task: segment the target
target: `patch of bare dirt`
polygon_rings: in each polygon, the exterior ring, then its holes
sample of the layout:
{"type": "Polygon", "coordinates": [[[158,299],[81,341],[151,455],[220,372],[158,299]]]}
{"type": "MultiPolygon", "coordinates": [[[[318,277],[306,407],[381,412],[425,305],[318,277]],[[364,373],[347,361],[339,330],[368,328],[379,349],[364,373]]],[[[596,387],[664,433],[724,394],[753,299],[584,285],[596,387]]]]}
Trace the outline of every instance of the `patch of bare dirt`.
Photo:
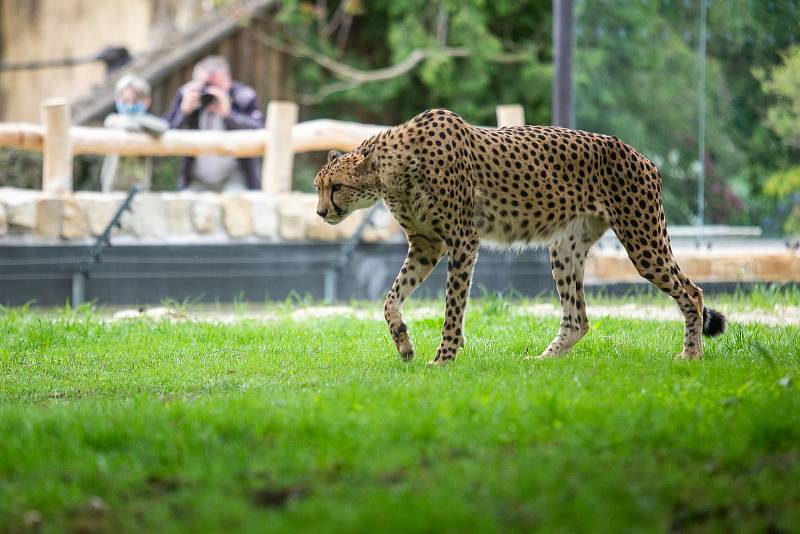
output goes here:
{"type": "MultiPolygon", "coordinates": [[[[269,321],[288,318],[295,321],[304,321],[309,319],[343,317],[364,320],[383,320],[383,313],[378,310],[368,310],[340,305],[335,306],[312,306],[299,308],[285,315],[266,310],[251,310],[237,313],[232,311],[221,310],[189,312],[176,312],[163,307],[139,310],[120,310],[111,317],[112,321],[140,318],[155,320],[184,321],[195,321],[227,324],[246,320],[269,321]]],[[[591,321],[606,317],[669,321],[681,321],[682,317],[678,309],[670,306],[657,306],[629,303],[609,305],[587,305],[587,313],[591,321]]],[[[730,321],[745,324],[763,324],[771,326],[800,326],[800,306],[777,306],[771,310],[763,309],[723,311],[730,321]]],[[[562,311],[556,304],[544,303],[520,306],[511,306],[511,313],[519,315],[531,315],[545,317],[559,317],[562,311]]],[[[441,308],[431,306],[411,309],[403,313],[408,320],[415,320],[441,317],[444,313],[441,308]]]]}

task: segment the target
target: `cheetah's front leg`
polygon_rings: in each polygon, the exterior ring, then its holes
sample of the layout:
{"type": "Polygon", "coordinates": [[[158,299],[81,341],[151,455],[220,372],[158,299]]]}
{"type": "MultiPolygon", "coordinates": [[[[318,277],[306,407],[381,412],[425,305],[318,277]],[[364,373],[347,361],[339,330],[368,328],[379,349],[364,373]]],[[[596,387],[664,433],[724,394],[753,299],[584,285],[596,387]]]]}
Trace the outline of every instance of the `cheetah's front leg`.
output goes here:
{"type": "Polygon", "coordinates": [[[479,243],[477,237],[468,237],[453,240],[453,245],[448,247],[448,272],[445,317],[442,336],[442,341],[435,358],[430,364],[435,365],[445,364],[454,359],[459,348],[464,345],[463,321],[470,290],[474,266],[477,259],[479,243]]]}
{"type": "Polygon", "coordinates": [[[444,255],[445,247],[443,241],[433,240],[417,235],[412,235],[408,237],[409,249],[403,266],[385,300],[384,309],[385,318],[396,347],[402,359],[409,362],[414,356],[414,349],[408,333],[407,327],[402,317],[401,309],[404,301],[428,276],[444,255]]]}
{"type": "Polygon", "coordinates": [[[584,290],[583,286],[585,259],[590,248],[603,234],[608,226],[602,219],[592,217],[579,219],[567,226],[562,236],[550,243],[549,247],[553,278],[559,295],[563,313],[558,333],[542,354],[534,359],[558,357],[567,354],[570,350],[589,330],[589,322],[586,314],[584,290]]]}

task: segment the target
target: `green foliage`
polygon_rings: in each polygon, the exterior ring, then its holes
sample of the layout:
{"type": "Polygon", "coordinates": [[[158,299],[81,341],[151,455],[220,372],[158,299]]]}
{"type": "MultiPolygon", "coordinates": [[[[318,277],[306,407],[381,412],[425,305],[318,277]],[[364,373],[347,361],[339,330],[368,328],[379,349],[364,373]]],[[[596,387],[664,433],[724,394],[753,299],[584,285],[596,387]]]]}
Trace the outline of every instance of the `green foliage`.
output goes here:
{"type": "Polygon", "coordinates": [[[14,187],[32,189],[41,189],[42,173],[42,154],[38,152],[32,152],[4,147],[0,147],[0,187],[14,187]]]}
{"type": "Polygon", "coordinates": [[[783,223],[783,229],[786,234],[792,236],[800,236],[800,166],[796,166],[776,173],[772,175],[765,185],[766,192],[772,194],[777,197],[786,199],[786,210],[788,213],[783,223]]]}
{"type": "Polygon", "coordinates": [[[151,190],[156,191],[175,191],[177,188],[178,177],[181,159],[180,157],[158,157],[153,159],[151,190]]]}
{"type": "Polygon", "coordinates": [[[761,81],[764,92],[775,100],[769,108],[767,115],[769,126],[779,134],[787,144],[800,146],[800,46],[794,46],[782,55],[782,63],[771,71],[769,75],[762,69],[755,69],[754,74],[761,81]]]}
{"type": "MultiPolygon", "coordinates": [[[[4,147],[0,147],[0,187],[14,187],[41,190],[42,168],[42,154],[4,147]]],[[[99,190],[103,156],[82,155],[74,157],[73,164],[73,186],[75,190],[99,190]]],[[[162,157],[153,159],[152,191],[174,191],[177,186],[177,180],[180,157],[162,157]]]]}
{"type": "MultiPolygon", "coordinates": [[[[523,354],[543,349],[558,327],[558,317],[531,319],[517,305],[496,298],[471,306],[467,316],[469,342],[454,366],[429,370],[423,358],[404,365],[398,359],[377,307],[368,308],[375,320],[346,317],[291,319],[292,307],[268,308],[269,320],[232,323],[134,320],[110,323],[85,308],[50,314],[21,309],[0,309],[0,525],[13,532],[33,529],[38,516],[43,531],[150,531],[255,532],[319,531],[334,532],[400,531],[619,532],[621,524],[631,531],[796,531],[800,526],[799,487],[800,397],[798,392],[800,328],[733,324],[726,336],[707,342],[704,362],[676,362],[682,336],[679,323],[602,318],[568,358],[541,362],[522,361],[523,354]]],[[[432,355],[440,333],[441,319],[413,319],[409,321],[420,354],[432,355]]],[[[782,303],[779,293],[770,293],[771,304],[782,303]]]]}
{"type": "MultiPolygon", "coordinates": [[[[781,55],[781,63],[768,72],[761,68],[754,69],[754,75],[761,83],[764,93],[773,99],[767,113],[767,123],[781,138],[784,144],[789,145],[796,157],[800,142],[800,47],[794,46],[781,55]]],[[[793,207],[784,223],[784,229],[788,234],[800,235],[800,165],[785,167],[771,174],[763,189],[766,193],[793,203],[793,207]]]]}
{"type": "MultiPolygon", "coordinates": [[[[698,160],[697,134],[699,6],[697,2],[607,2],[600,0],[584,0],[577,3],[576,104],[579,127],[614,134],[642,150],[662,168],[667,215],[669,223],[691,223],[697,210],[696,197],[698,160]]],[[[772,97],[754,74],[779,64],[779,51],[795,42],[800,21],[800,6],[793,2],[771,2],[767,5],[746,0],[709,3],[706,75],[706,161],[708,222],[759,224],[774,232],[781,220],[775,200],[763,192],[764,183],[772,173],[789,165],[792,157],[785,144],[785,132],[770,132],[766,110],[772,97]]],[[[798,86],[788,76],[783,85],[787,94],[799,95],[798,86]]]]}
{"type": "MultiPolygon", "coordinates": [[[[329,8],[321,10],[309,1],[285,1],[279,16],[285,41],[303,43],[321,53],[354,67],[369,70],[381,68],[401,62],[415,50],[425,50],[427,57],[411,70],[388,80],[359,85],[325,96],[308,111],[313,115],[399,123],[429,107],[450,107],[475,123],[495,124],[495,106],[502,103],[520,103],[525,105],[529,121],[539,123],[548,121],[552,70],[549,54],[550,3],[542,0],[486,2],[482,0],[454,1],[399,0],[392,2],[321,2],[329,8]],[[352,25],[343,38],[320,31],[320,26],[331,22],[342,8],[352,16],[352,25]],[[510,63],[497,62],[497,56],[504,52],[514,52],[519,59],[510,63]],[[462,52],[457,57],[448,52],[454,47],[462,52]]],[[[338,82],[331,73],[310,60],[298,60],[295,69],[296,84],[305,95],[316,96],[338,82]]]]}
{"type": "MultiPolygon", "coordinates": [[[[697,212],[696,193],[699,167],[697,148],[698,110],[698,60],[695,48],[697,22],[695,8],[655,2],[619,2],[610,4],[601,0],[585,0],[578,3],[578,33],[576,49],[576,112],[579,127],[616,135],[641,150],[660,167],[664,183],[664,201],[669,223],[693,223],[697,212]]],[[[728,180],[743,163],[742,153],[733,141],[731,128],[737,114],[731,107],[721,64],[712,55],[707,61],[706,128],[707,158],[706,171],[709,184],[720,190],[729,187],[728,180]]],[[[719,222],[733,211],[731,204],[716,206],[711,202],[710,222],[719,222]]],[[[716,4],[713,9],[725,9],[716,4]]]]}
{"type": "Polygon", "coordinates": [[[800,193],[800,166],[795,166],[780,171],[773,174],[765,184],[764,188],[766,193],[779,197],[786,197],[790,195],[800,193]]]}

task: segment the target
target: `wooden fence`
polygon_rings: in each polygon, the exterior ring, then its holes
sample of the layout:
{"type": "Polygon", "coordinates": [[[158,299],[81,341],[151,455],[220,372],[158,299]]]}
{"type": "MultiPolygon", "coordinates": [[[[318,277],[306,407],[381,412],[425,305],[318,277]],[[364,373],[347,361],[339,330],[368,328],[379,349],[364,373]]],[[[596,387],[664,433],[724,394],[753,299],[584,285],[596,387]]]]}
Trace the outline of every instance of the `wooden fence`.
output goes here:
{"type": "MultiPolygon", "coordinates": [[[[43,152],[43,173],[42,186],[45,193],[62,194],[72,191],[72,156],[83,154],[137,156],[194,156],[202,154],[212,154],[239,157],[263,157],[262,188],[265,192],[277,193],[290,191],[294,153],[336,149],[346,151],[352,150],[364,140],[389,127],[323,119],[297,123],[298,107],[294,102],[274,101],[268,103],[266,129],[225,131],[169,130],[159,137],[104,128],[71,126],[69,108],[65,100],[54,99],[44,102],[42,110],[43,124],[0,123],[0,146],[5,146],[43,152]]],[[[506,105],[497,107],[498,126],[524,125],[524,112],[520,105],[506,105]]]]}

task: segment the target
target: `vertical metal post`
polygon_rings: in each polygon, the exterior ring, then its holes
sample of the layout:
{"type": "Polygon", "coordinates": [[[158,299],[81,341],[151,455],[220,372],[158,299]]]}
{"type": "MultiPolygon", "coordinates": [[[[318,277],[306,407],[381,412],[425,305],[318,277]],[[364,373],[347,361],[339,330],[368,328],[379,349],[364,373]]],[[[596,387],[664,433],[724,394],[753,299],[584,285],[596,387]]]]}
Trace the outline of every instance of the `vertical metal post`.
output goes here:
{"type": "Polygon", "coordinates": [[[329,268],[324,273],[324,303],[331,304],[337,301],[338,270],[336,268],[329,268]]]}
{"type": "Polygon", "coordinates": [[[352,236],[345,242],[340,251],[337,259],[324,272],[324,298],[326,303],[334,303],[338,298],[338,286],[339,274],[347,265],[351,259],[353,253],[360,242],[366,227],[370,224],[373,217],[376,212],[383,204],[379,203],[369,209],[366,215],[359,224],[352,236]]]}
{"type": "Polygon", "coordinates": [[[706,53],[707,29],[707,0],[700,0],[700,23],[698,49],[699,77],[698,100],[698,148],[699,168],[697,198],[698,208],[697,218],[699,242],[704,242],[705,195],[705,119],[706,53]]]}
{"type": "Polygon", "coordinates": [[[127,196],[114,215],[102,234],[97,239],[95,243],[89,250],[89,255],[81,264],[78,270],[74,271],[72,275],[71,296],[71,307],[76,308],[85,302],[85,284],[91,270],[92,266],[100,261],[100,257],[104,249],[111,246],[111,238],[112,232],[115,227],[121,227],[120,219],[125,210],[130,210],[133,199],[139,191],[139,186],[133,186],[129,191],[127,196]]]}
{"type": "Polygon", "coordinates": [[[552,115],[552,123],[557,126],[574,128],[575,121],[574,117],[572,91],[572,66],[574,23],[573,18],[573,0],[553,0],[553,47],[555,70],[553,90],[552,115]]]}
{"type": "Polygon", "coordinates": [[[76,271],[72,273],[71,300],[71,307],[74,309],[82,305],[85,301],[85,276],[81,271],[76,271]]]}

